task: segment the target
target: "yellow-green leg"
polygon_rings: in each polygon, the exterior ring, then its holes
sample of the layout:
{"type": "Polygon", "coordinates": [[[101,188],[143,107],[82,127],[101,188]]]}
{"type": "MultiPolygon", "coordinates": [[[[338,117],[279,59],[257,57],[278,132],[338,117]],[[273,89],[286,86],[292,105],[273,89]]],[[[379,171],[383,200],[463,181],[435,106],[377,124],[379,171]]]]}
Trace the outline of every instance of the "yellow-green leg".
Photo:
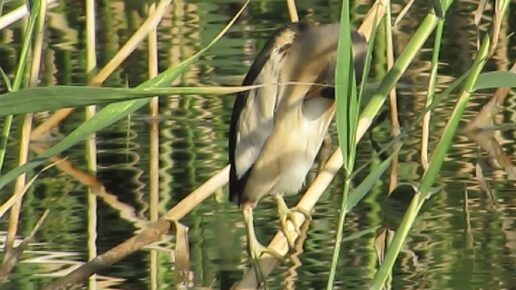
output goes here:
{"type": "Polygon", "coordinates": [[[281,195],[274,195],[276,202],[281,225],[281,229],[284,235],[288,242],[290,249],[293,249],[295,245],[295,238],[291,234],[288,228],[287,220],[290,220],[294,225],[296,231],[299,236],[299,229],[300,225],[298,224],[294,214],[295,212],[299,212],[305,216],[307,220],[311,220],[311,216],[310,213],[303,209],[297,207],[290,209],[281,195]]]}
{"type": "Polygon", "coordinates": [[[256,275],[258,284],[265,283],[265,276],[260,266],[259,261],[260,256],[265,252],[270,254],[282,261],[283,257],[279,253],[264,246],[260,243],[256,237],[253,220],[253,207],[244,205],[242,209],[246,227],[247,238],[247,242],[249,257],[256,275]]]}

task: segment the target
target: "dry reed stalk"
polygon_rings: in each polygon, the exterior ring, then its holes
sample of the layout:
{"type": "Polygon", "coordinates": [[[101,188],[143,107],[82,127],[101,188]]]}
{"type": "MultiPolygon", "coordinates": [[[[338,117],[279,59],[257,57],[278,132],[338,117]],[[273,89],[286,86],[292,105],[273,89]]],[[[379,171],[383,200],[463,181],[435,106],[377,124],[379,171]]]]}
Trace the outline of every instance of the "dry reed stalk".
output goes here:
{"type": "MultiPolygon", "coordinates": [[[[158,118],[159,110],[159,97],[152,97],[149,103],[150,124],[149,125],[149,220],[155,223],[159,218],[159,211],[158,207],[159,201],[159,159],[160,155],[159,144],[159,122],[158,118]]],[[[158,75],[158,38],[156,28],[147,36],[148,66],[148,74],[149,78],[153,78],[158,75]]],[[[158,289],[158,272],[159,274],[158,250],[151,249],[149,255],[149,267],[150,289],[158,289]]],[[[184,237],[178,237],[187,230],[182,230],[182,226],[176,225],[176,254],[178,250],[177,245],[182,246],[179,242],[184,240],[184,237]]],[[[149,3],[147,14],[153,14],[156,8],[156,3],[149,3]]],[[[175,266],[176,272],[180,271],[181,267],[175,266]]]]}
{"type": "Polygon", "coordinates": [[[299,16],[298,14],[296,5],[295,0],[286,0],[289,14],[291,22],[298,22],[299,20],[299,16]]]}
{"type": "MultiPolygon", "coordinates": [[[[86,20],[86,72],[88,81],[90,81],[97,71],[96,48],[96,33],[95,35],[96,26],[95,15],[95,0],[85,0],[86,20]]],[[[97,216],[97,197],[94,192],[93,188],[89,187],[87,193],[87,246],[88,260],[91,260],[98,255],[97,240],[98,233],[97,232],[98,221],[97,216]]],[[[86,149],[86,158],[88,173],[95,177],[97,170],[97,154],[96,133],[89,135],[85,141],[86,149]]],[[[85,107],[85,118],[90,120],[96,113],[96,105],[85,107]]],[[[88,285],[88,289],[95,289],[97,283],[95,274],[89,278],[88,285]]]]}
{"type": "MultiPolygon", "coordinates": [[[[398,114],[398,113],[396,86],[390,91],[389,98],[390,102],[391,124],[391,134],[395,139],[401,133],[398,114]]],[[[386,28],[387,56],[387,70],[391,70],[394,63],[394,58],[393,39],[391,23],[391,11],[390,6],[387,11],[385,28],[386,28]]],[[[391,168],[389,178],[390,179],[389,186],[389,192],[393,191],[397,186],[397,182],[398,162],[397,153],[392,159],[391,164],[391,168]]],[[[401,145],[401,141],[395,141],[392,146],[394,150],[401,145]]]]}
{"type": "MultiPolygon", "coordinates": [[[[119,212],[121,218],[134,224],[135,227],[142,229],[147,226],[148,222],[139,218],[134,214],[135,210],[134,207],[120,201],[117,196],[106,191],[103,184],[92,174],[77,168],[74,165],[70,160],[57,156],[55,156],[49,159],[55,164],[56,168],[74,178],[82,184],[88,187],[91,192],[103,200],[108,205],[119,212]]],[[[43,153],[46,149],[37,144],[31,144],[31,150],[37,153],[43,153]]]]}
{"type": "MultiPolygon", "coordinates": [[[[469,138],[473,140],[488,153],[488,155],[496,161],[500,167],[504,169],[508,175],[508,179],[512,180],[516,180],[516,166],[513,164],[511,156],[508,156],[501,145],[499,139],[495,136],[496,128],[495,130],[496,116],[503,108],[504,102],[511,89],[512,88],[502,87],[497,89],[492,98],[485,104],[477,115],[466,126],[463,131],[469,138]]],[[[516,72],[516,63],[514,63],[509,72],[516,72]]]]}
{"type": "Polygon", "coordinates": [[[46,210],[43,214],[38,220],[36,224],[30,234],[15,248],[5,254],[2,265],[0,265],[0,284],[3,284],[8,278],[9,274],[16,264],[19,258],[32,240],[34,236],[41,226],[48,215],[49,211],[50,210],[46,210]]]}
{"type": "MultiPolygon", "coordinates": [[[[28,188],[26,182],[26,174],[22,174],[16,178],[14,189],[12,201],[15,201],[10,208],[10,214],[6,240],[4,250],[5,255],[2,264],[2,278],[6,278],[16,263],[18,258],[23,252],[25,247],[20,247],[14,248],[14,244],[16,236],[21,210],[23,197],[28,188]]],[[[29,86],[36,86],[40,69],[43,39],[43,34],[46,12],[46,1],[41,1],[39,15],[34,32],[34,40],[32,52],[32,57],[29,78],[29,86]]],[[[28,159],[30,137],[30,133],[32,128],[33,113],[25,114],[21,130],[18,158],[18,165],[20,166],[26,163],[28,159]]],[[[25,37],[32,37],[29,35],[25,37]]]]}
{"type": "Polygon", "coordinates": [[[157,221],[149,224],[147,228],[138,234],[102,254],[63,277],[57,279],[43,287],[43,290],[68,288],[79,283],[88,277],[106,267],[139,250],[149,244],[160,240],[161,236],[165,234],[183,217],[217,190],[228,182],[229,172],[229,166],[227,166],[209,179],[177,204],[162,217],[157,221]]]}
{"type": "MultiPolygon", "coordinates": [[[[29,14],[27,8],[28,7],[24,4],[10,12],[0,17],[0,30],[18,21],[29,14]]],[[[57,5],[49,5],[58,1],[56,0],[49,0],[45,1],[42,1],[42,5],[44,4],[48,6],[49,7],[53,7],[58,5],[58,3],[55,4],[57,5]]]]}
{"type": "Polygon", "coordinates": [[[426,170],[428,168],[429,164],[428,151],[429,134],[430,118],[431,118],[430,111],[429,111],[424,114],[422,122],[422,126],[421,145],[421,163],[422,167],[426,170]]]}
{"type": "MultiPolygon", "coordinates": [[[[138,46],[145,37],[156,28],[159,22],[162,18],[171,2],[171,0],[163,0],[158,3],[155,11],[145,20],[139,28],[117,52],[115,56],[93,77],[89,83],[89,85],[98,86],[104,82],[112,73],[138,46]]],[[[36,139],[50,129],[58,125],[62,120],[70,115],[75,109],[71,108],[64,109],[61,109],[55,112],[51,117],[36,128],[33,133],[33,138],[36,139]]]]}
{"type": "Polygon", "coordinates": [[[402,9],[395,20],[393,24],[394,27],[396,27],[399,23],[405,16],[413,5],[415,1],[416,0],[409,0],[409,1],[402,9]]]}
{"type": "MultiPolygon", "coordinates": [[[[159,217],[159,213],[157,207],[159,200],[159,122],[157,118],[159,111],[159,97],[154,97],[150,100],[149,107],[150,118],[149,139],[149,174],[150,218],[151,221],[156,221],[159,217]]],[[[149,78],[153,78],[158,75],[158,41],[156,28],[150,32],[147,39],[148,41],[147,49],[148,53],[148,72],[149,78]]],[[[148,7],[148,15],[153,14],[156,9],[156,3],[151,3],[148,7]]]]}
{"type": "MultiPolygon", "coordinates": [[[[96,25],[95,18],[95,4],[93,0],[87,0],[85,4],[86,8],[86,73],[88,77],[88,82],[93,77],[97,69],[96,52],[96,40],[95,29],[96,25]]],[[[92,133],[86,140],[86,156],[88,171],[95,174],[97,165],[97,158],[96,135],[92,133]]],[[[85,108],[85,118],[88,119],[92,118],[96,112],[96,106],[92,105],[85,108]]],[[[48,130],[42,131],[43,127],[39,126],[36,131],[34,129],[32,136],[37,137],[48,130]]]]}
{"type": "MultiPolygon", "coordinates": [[[[323,169],[317,176],[295,207],[301,209],[307,212],[311,212],[325,190],[329,185],[343,164],[343,157],[340,148],[337,148],[325,165],[323,169]]],[[[380,0],[375,2],[364,18],[359,30],[369,40],[373,28],[376,27],[385,14],[385,5],[386,1],[380,0]]],[[[278,231],[270,242],[266,247],[281,255],[285,256],[289,250],[288,243],[282,232],[278,231]]],[[[253,269],[248,269],[241,280],[236,283],[231,290],[257,289],[259,286],[253,269]]],[[[275,257],[265,252],[260,258],[259,266],[265,279],[279,262],[275,257]]],[[[365,133],[373,120],[360,119],[357,129],[356,143],[358,143],[365,133]]],[[[298,239],[298,230],[292,222],[288,219],[288,225],[289,233],[294,239],[298,239]]],[[[302,225],[305,221],[305,215],[296,212],[295,217],[297,224],[302,225]]]]}

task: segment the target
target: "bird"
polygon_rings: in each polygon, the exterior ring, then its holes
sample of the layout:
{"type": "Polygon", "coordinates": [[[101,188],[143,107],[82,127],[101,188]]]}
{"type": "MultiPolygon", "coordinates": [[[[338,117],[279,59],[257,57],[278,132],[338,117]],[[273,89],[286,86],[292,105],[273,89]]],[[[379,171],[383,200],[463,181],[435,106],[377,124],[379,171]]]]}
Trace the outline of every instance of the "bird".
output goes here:
{"type": "MultiPolygon", "coordinates": [[[[291,249],[294,241],[287,228],[287,220],[295,221],[292,216],[293,212],[298,211],[309,217],[309,213],[296,208],[289,209],[283,198],[284,194],[297,194],[303,186],[307,175],[314,163],[335,113],[334,80],[339,30],[339,24],[318,24],[307,21],[301,21],[284,25],[275,32],[255,59],[244,79],[243,85],[261,85],[256,88],[238,93],[233,108],[229,128],[228,155],[230,162],[229,185],[229,200],[238,204],[243,214],[246,230],[248,251],[251,261],[256,264],[263,251],[280,256],[264,246],[258,241],[254,230],[253,210],[261,199],[266,196],[272,196],[277,205],[281,228],[291,249]]],[[[357,78],[361,75],[365,54],[367,50],[367,40],[358,32],[353,29],[351,37],[355,69],[357,78]]]]}

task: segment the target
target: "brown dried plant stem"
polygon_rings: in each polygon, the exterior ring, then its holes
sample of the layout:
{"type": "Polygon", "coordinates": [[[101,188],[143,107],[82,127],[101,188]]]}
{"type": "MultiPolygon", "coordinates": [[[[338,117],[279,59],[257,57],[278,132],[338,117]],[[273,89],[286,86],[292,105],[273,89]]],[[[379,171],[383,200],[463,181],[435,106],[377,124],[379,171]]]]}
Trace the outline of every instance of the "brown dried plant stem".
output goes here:
{"type": "Polygon", "coordinates": [[[150,224],[147,229],[109,250],[65,276],[58,279],[46,285],[41,289],[57,289],[68,288],[81,282],[91,275],[141,249],[145,246],[149,244],[160,240],[161,236],[165,234],[175,225],[175,221],[179,220],[207,198],[215,191],[223,186],[228,182],[229,170],[228,165],[216,174],[182,200],[157,221],[150,224]]]}
{"type": "MultiPolygon", "coordinates": [[[[85,4],[86,10],[86,73],[88,77],[88,81],[90,81],[96,73],[97,69],[96,52],[96,37],[95,33],[96,27],[95,14],[95,0],[86,0],[85,4]]],[[[95,194],[94,188],[88,186],[87,197],[87,238],[88,260],[91,260],[98,255],[97,242],[97,197],[95,194]]],[[[92,134],[87,137],[85,144],[86,148],[86,158],[88,173],[95,177],[97,170],[97,153],[96,134],[92,134]]],[[[92,118],[96,113],[96,106],[92,105],[85,108],[85,118],[88,119],[92,118]]],[[[89,278],[88,289],[96,289],[96,278],[94,275],[89,278]]]]}
{"type": "Polygon", "coordinates": [[[293,22],[298,22],[299,20],[299,18],[296,5],[295,0],[286,0],[289,14],[292,23],[293,22]]]}
{"type": "MultiPolygon", "coordinates": [[[[496,116],[502,109],[506,98],[510,91],[510,88],[504,87],[497,89],[492,98],[485,104],[477,115],[466,126],[463,131],[469,138],[473,140],[483,149],[488,153],[488,155],[496,161],[500,167],[506,171],[509,180],[516,180],[516,166],[513,164],[512,159],[504,150],[495,134],[496,116]]],[[[510,71],[512,72],[516,72],[516,63],[514,63],[510,71]]]]}
{"type": "MultiPolygon", "coordinates": [[[[393,39],[391,21],[391,10],[389,5],[386,13],[385,22],[387,50],[387,70],[391,69],[394,63],[394,58],[393,39]]],[[[400,133],[400,127],[398,115],[397,97],[396,88],[394,87],[391,91],[389,95],[390,104],[391,120],[391,134],[395,139],[400,133]]],[[[398,159],[396,155],[392,157],[391,165],[389,191],[390,192],[396,188],[397,184],[397,175],[398,159]]],[[[392,144],[395,153],[397,147],[401,146],[400,142],[397,141],[392,144]]]]}
{"type": "MultiPolygon", "coordinates": [[[[134,214],[135,210],[132,206],[120,201],[116,195],[106,191],[102,183],[93,175],[85,171],[79,169],[69,160],[58,156],[50,157],[50,161],[55,164],[56,168],[64,172],[78,181],[82,184],[88,187],[91,192],[96,196],[102,199],[104,203],[110,206],[114,209],[120,212],[120,217],[134,224],[136,228],[141,229],[145,228],[148,224],[146,220],[141,219],[134,214]]],[[[39,154],[47,149],[37,143],[33,143],[30,147],[35,152],[39,154]]]]}
{"type": "MultiPolygon", "coordinates": [[[[19,196],[11,208],[8,228],[4,251],[4,258],[2,262],[2,279],[6,277],[15,265],[18,258],[23,252],[25,248],[20,245],[15,250],[14,245],[20,218],[23,196],[26,191],[26,173],[18,176],[15,183],[13,196],[19,196]]],[[[30,65],[29,86],[36,86],[40,69],[42,49],[43,39],[44,22],[46,13],[46,1],[42,1],[39,7],[39,15],[34,33],[34,40],[32,52],[32,60],[30,65]]],[[[22,165],[26,163],[28,159],[30,137],[30,133],[32,128],[33,113],[25,114],[21,130],[18,160],[18,165],[22,165]]]]}
{"type": "MultiPolygon", "coordinates": [[[[387,70],[391,69],[394,63],[393,33],[392,30],[391,5],[387,9],[385,20],[385,34],[387,46],[386,56],[387,60],[387,70]]],[[[389,97],[391,121],[391,134],[395,140],[400,133],[400,127],[398,114],[397,97],[396,88],[394,87],[390,92],[389,97]]],[[[378,232],[376,239],[375,246],[379,262],[382,263],[386,249],[393,236],[393,232],[388,230],[383,232],[378,232]]],[[[397,153],[394,153],[391,163],[391,168],[389,176],[389,193],[393,191],[397,186],[398,160],[397,153]]],[[[392,145],[394,152],[397,152],[397,148],[402,145],[400,141],[395,141],[392,145]]],[[[408,3],[406,6],[410,7],[413,3],[408,3]]],[[[410,8],[406,8],[407,11],[410,8]]]]}
{"type": "MultiPolygon", "coordinates": [[[[0,20],[0,30],[22,19],[29,14],[29,13],[25,4],[24,2],[22,5],[15,9],[9,12],[4,15],[1,15],[0,20]]],[[[42,1],[42,3],[51,8],[58,5],[57,0],[45,0],[47,1],[42,1]]],[[[1,1],[0,3],[6,3],[9,1],[1,1]]]]}
{"type": "Polygon", "coordinates": [[[4,283],[8,279],[9,274],[16,264],[16,263],[27,247],[32,240],[34,236],[41,226],[48,215],[49,211],[50,210],[46,210],[38,220],[36,224],[30,234],[15,248],[5,254],[3,262],[0,266],[0,284],[4,283]]]}
{"type": "MultiPolygon", "coordinates": [[[[229,166],[226,166],[220,171],[199,187],[165,214],[161,219],[149,225],[147,229],[126,241],[111,249],[75,270],[71,273],[48,284],[43,289],[58,289],[75,285],[93,274],[151,243],[159,240],[162,235],[168,232],[175,223],[183,217],[217,190],[228,183],[229,166]]],[[[343,162],[340,150],[336,150],[325,166],[325,168],[317,178],[298,204],[302,207],[312,209],[320,196],[324,190],[329,184],[337,172],[341,167],[343,162]]],[[[360,28],[361,33],[369,35],[373,25],[377,25],[373,21],[375,15],[383,15],[384,11],[384,6],[380,0],[373,5],[373,7],[360,28]]],[[[284,247],[286,249],[287,243],[281,232],[278,232],[271,243],[276,248],[284,247]]],[[[357,135],[362,137],[371,121],[362,121],[358,129],[357,135]]],[[[246,274],[241,284],[244,285],[248,276],[253,276],[251,271],[246,274]]],[[[290,229],[294,235],[298,235],[291,224],[289,224],[290,229]]],[[[301,221],[305,217],[301,215],[298,219],[301,221]]]]}
{"type": "MultiPolygon", "coordinates": [[[[160,155],[159,146],[159,121],[158,117],[159,109],[159,97],[154,97],[150,99],[149,108],[150,117],[149,132],[149,217],[150,221],[154,222],[158,220],[159,216],[158,206],[159,202],[159,159],[160,155]]],[[[153,78],[158,75],[158,38],[156,28],[149,33],[147,38],[148,66],[148,74],[149,78],[153,78]]],[[[149,270],[150,289],[158,289],[158,269],[159,265],[158,258],[158,251],[155,249],[151,249],[149,255],[149,270]]],[[[148,6],[148,15],[153,14],[156,8],[156,4],[151,2],[148,6]]]]}
{"type": "MultiPolygon", "coordinates": [[[[157,5],[155,11],[144,21],[140,27],[122,47],[116,54],[92,79],[88,85],[97,86],[103,83],[111,74],[138,46],[145,38],[150,33],[155,29],[162,18],[171,2],[171,0],[161,0],[157,5]]],[[[56,126],[64,119],[70,115],[75,110],[72,108],[57,110],[50,118],[33,130],[32,135],[32,139],[37,139],[50,129],[56,126]]]]}
{"type": "MultiPolygon", "coordinates": [[[[343,156],[339,147],[331,156],[325,166],[299,201],[296,207],[308,212],[311,212],[325,190],[329,185],[343,164],[343,156]]],[[[382,19],[385,14],[386,1],[380,0],[374,3],[369,11],[364,18],[359,30],[368,40],[373,29],[378,26],[378,22],[382,19]]],[[[257,289],[259,286],[253,269],[248,269],[241,280],[232,287],[233,290],[244,289],[257,289]]],[[[282,232],[278,231],[271,241],[266,247],[284,256],[288,251],[288,243],[282,232]]],[[[279,262],[276,257],[266,253],[260,257],[259,266],[265,278],[271,273],[274,268],[279,262]]],[[[370,119],[360,119],[358,123],[356,141],[358,143],[372,123],[370,119]]],[[[295,228],[294,224],[288,221],[289,233],[296,240],[298,236],[298,232],[295,228]]],[[[295,213],[296,219],[299,224],[305,223],[305,216],[299,213],[295,213]]]]}

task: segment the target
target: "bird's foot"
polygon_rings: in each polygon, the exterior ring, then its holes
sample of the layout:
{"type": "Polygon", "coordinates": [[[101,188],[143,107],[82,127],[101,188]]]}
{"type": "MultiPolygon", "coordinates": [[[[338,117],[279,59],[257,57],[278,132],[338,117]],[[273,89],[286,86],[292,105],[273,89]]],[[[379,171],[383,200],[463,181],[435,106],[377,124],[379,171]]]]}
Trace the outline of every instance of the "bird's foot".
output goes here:
{"type": "Polygon", "coordinates": [[[252,267],[255,273],[258,284],[266,283],[266,276],[261,267],[259,260],[261,256],[265,253],[269,254],[277,259],[282,262],[284,261],[284,257],[276,251],[272,249],[266,247],[256,240],[248,240],[248,251],[252,267]]]}
{"type": "Polygon", "coordinates": [[[259,260],[260,256],[265,253],[269,254],[280,261],[284,261],[284,257],[278,252],[277,251],[270,248],[264,246],[260,243],[258,241],[254,241],[249,244],[249,252],[251,259],[256,261],[259,260]]]}
{"type": "Polygon", "coordinates": [[[300,235],[300,230],[301,224],[299,224],[295,214],[300,213],[305,216],[306,221],[311,221],[312,218],[310,213],[304,209],[299,207],[289,208],[285,205],[285,207],[278,205],[278,212],[281,224],[281,229],[289,245],[289,248],[292,249],[295,247],[295,242],[297,237],[295,237],[289,229],[288,220],[290,220],[294,226],[294,229],[297,235],[300,235]]]}

